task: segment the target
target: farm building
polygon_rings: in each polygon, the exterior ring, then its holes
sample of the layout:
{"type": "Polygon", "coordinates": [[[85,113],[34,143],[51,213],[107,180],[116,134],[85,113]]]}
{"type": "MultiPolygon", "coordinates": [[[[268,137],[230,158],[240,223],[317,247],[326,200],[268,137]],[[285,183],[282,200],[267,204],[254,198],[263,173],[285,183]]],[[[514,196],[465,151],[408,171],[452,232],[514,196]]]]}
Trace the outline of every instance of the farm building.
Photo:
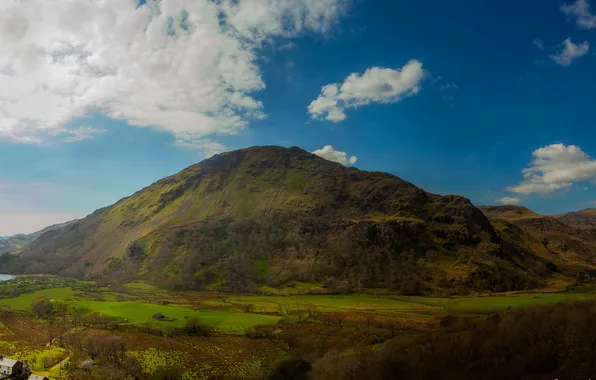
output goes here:
{"type": "Polygon", "coordinates": [[[47,377],[39,375],[33,374],[31,374],[28,379],[29,380],[50,380],[47,377]]]}
{"type": "Polygon", "coordinates": [[[22,362],[15,360],[6,358],[2,356],[0,356],[0,375],[11,375],[20,374],[22,370],[22,362]]]}

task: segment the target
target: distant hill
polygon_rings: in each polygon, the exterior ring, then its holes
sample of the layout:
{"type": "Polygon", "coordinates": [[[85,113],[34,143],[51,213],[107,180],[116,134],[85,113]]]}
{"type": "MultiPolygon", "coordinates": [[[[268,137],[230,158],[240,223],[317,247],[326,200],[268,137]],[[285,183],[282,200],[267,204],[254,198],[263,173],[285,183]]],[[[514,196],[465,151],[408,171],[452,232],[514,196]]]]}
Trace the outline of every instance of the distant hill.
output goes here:
{"type": "Polygon", "coordinates": [[[479,207],[491,221],[506,243],[513,245],[516,250],[536,255],[557,266],[560,271],[570,276],[582,271],[590,271],[596,269],[596,231],[566,224],[556,217],[540,215],[524,207],[507,205],[508,206],[489,206],[479,207]]]}
{"type": "Polygon", "coordinates": [[[572,226],[588,228],[596,228],[596,209],[592,208],[582,210],[575,212],[570,212],[565,214],[553,215],[553,217],[564,223],[572,226]]]}
{"type": "Polygon", "coordinates": [[[76,220],[54,225],[45,228],[39,231],[29,234],[19,234],[11,236],[4,237],[0,237],[0,254],[8,253],[17,251],[47,232],[51,231],[62,230],[72,224],[76,222],[76,220]]]}
{"type": "Polygon", "coordinates": [[[531,269],[545,266],[543,258],[505,243],[482,212],[463,197],[430,194],[403,180],[387,173],[367,172],[328,161],[301,149],[268,146],[250,148],[216,155],[147,187],[107,208],[101,209],[64,229],[44,234],[16,255],[9,255],[0,262],[0,270],[6,273],[55,273],[72,276],[129,281],[136,278],[177,289],[212,289],[236,291],[255,291],[260,285],[277,286],[297,281],[319,283],[329,291],[341,292],[376,287],[394,289],[408,295],[424,292],[461,293],[486,290],[503,291],[540,286],[551,273],[547,270],[540,273],[531,269]]]}

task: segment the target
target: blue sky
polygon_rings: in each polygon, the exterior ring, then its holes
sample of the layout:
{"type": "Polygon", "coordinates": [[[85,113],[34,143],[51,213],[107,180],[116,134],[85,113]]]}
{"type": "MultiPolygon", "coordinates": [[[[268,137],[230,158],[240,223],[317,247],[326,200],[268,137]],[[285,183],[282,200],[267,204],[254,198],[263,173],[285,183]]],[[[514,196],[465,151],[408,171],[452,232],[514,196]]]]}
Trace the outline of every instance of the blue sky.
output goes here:
{"type": "Polygon", "coordinates": [[[267,5],[274,0],[224,2],[216,9],[206,1],[152,2],[135,7],[132,1],[107,0],[98,8],[97,2],[33,1],[28,4],[0,5],[0,43],[6,47],[0,54],[0,197],[0,235],[33,231],[51,223],[86,215],[214,153],[256,145],[298,146],[349,165],[353,155],[359,169],[390,172],[432,193],[466,195],[476,204],[518,203],[546,215],[590,207],[596,199],[596,131],[592,124],[596,117],[596,63],[591,42],[596,41],[596,6],[586,1],[471,1],[283,0],[277,10],[267,5]]]}

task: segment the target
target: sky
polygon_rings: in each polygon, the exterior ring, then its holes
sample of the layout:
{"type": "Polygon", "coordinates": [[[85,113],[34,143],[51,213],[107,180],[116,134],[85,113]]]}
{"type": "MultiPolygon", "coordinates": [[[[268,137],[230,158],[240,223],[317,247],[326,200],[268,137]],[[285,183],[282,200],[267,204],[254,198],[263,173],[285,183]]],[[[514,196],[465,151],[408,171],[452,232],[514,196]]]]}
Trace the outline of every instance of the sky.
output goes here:
{"type": "Polygon", "coordinates": [[[521,0],[452,1],[417,0],[0,0],[0,235],[35,231],[51,224],[79,218],[216,153],[258,145],[298,146],[328,159],[364,170],[389,172],[433,193],[466,195],[476,205],[519,204],[544,214],[556,214],[596,206],[596,55],[596,0],[537,1],[521,0]]]}

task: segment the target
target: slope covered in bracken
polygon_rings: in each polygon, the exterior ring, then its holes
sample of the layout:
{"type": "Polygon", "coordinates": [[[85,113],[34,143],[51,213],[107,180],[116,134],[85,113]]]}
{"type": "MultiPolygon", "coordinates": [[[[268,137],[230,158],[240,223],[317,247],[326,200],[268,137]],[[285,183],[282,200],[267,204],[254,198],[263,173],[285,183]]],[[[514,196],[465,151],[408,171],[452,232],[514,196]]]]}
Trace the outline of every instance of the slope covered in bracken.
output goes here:
{"type": "Polygon", "coordinates": [[[566,224],[577,227],[592,228],[596,228],[596,209],[590,208],[574,212],[570,212],[565,214],[553,215],[553,217],[566,224]]]}
{"type": "Polygon", "coordinates": [[[46,233],[19,253],[2,259],[0,271],[56,274],[127,281],[138,278],[174,288],[254,291],[260,285],[277,286],[295,281],[316,282],[331,291],[349,291],[372,287],[390,288],[409,295],[423,292],[462,293],[486,290],[501,291],[539,286],[551,272],[534,270],[545,266],[542,258],[504,243],[484,214],[465,198],[430,194],[391,174],[362,171],[325,160],[301,149],[268,146],[250,148],[216,155],[147,187],[107,208],[101,209],[61,231],[46,233]]]}
{"type": "Polygon", "coordinates": [[[557,270],[569,277],[575,276],[581,272],[590,272],[596,268],[596,230],[589,229],[566,224],[555,217],[540,215],[524,207],[518,206],[487,206],[480,208],[491,221],[506,243],[514,246],[517,251],[530,252],[548,261],[552,269],[553,264],[557,266],[557,270]]]}

